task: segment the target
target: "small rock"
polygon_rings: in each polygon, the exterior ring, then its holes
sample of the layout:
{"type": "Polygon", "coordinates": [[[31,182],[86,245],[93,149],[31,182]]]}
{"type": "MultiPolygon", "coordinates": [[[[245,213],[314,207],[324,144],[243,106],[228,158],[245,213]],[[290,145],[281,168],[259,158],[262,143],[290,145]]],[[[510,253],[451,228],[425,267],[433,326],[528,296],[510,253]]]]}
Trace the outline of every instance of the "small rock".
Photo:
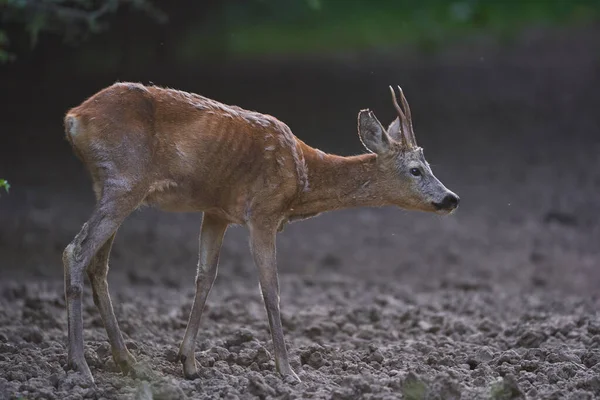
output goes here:
{"type": "Polygon", "coordinates": [[[599,335],[600,333],[600,322],[596,321],[590,321],[588,324],[587,328],[588,332],[592,335],[599,335]]]}
{"type": "Polygon", "coordinates": [[[249,381],[248,389],[250,393],[260,398],[265,398],[271,396],[275,396],[276,393],[274,389],[268,385],[266,383],[264,379],[260,373],[252,371],[246,375],[249,381]]]}
{"type": "Polygon", "coordinates": [[[173,382],[170,382],[166,380],[154,380],[152,384],[152,393],[156,399],[186,399],[187,397],[181,388],[173,382]]]}
{"type": "Polygon", "coordinates": [[[528,398],[537,398],[538,396],[538,390],[534,387],[532,387],[527,393],[528,398]]]}
{"type": "Polygon", "coordinates": [[[58,374],[53,374],[49,376],[48,379],[53,387],[56,388],[58,388],[60,380],[60,378],[58,374]]]}
{"type": "Polygon", "coordinates": [[[226,361],[228,361],[231,356],[231,354],[229,350],[223,347],[219,346],[215,346],[210,350],[213,355],[214,355],[215,359],[226,361]]]}
{"type": "Polygon", "coordinates": [[[126,343],[126,347],[130,350],[137,350],[139,349],[139,345],[135,341],[131,340],[128,340],[126,343]]]}
{"type": "Polygon", "coordinates": [[[295,377],[291,375],[287,375],[283,377],[283,381],[287,384],[293,386],[295,386],[301,383],[295,377]]]}
{"type": "Polygon", "coordinates": [[[381,351],[377,350],[375,351],[369,355],[368,360],[369,362],[373,362],[382,363],[384,359],[384,357],[381,351]]]}
{"type": "Polygon", "coordinates": [[[214,365],[215,361],[215,359],[211,356],[205,354],[201,354],[198,360],[199,364],[205,367],[211,367],[214,365]]]}
{"type": "Polygon", "coordinates": [[[518,364],[521,358],[517,352],[513,350],[507,350],[500,355],[496,361],[496,365],[500,365],[504,363],[513,364],[518,364]]]}
{"type": "Polygon", "coordinates": [[[545,360],[551,363],[568,362],[573,362],[577,364],[581,364],[581,359],[571,352],[563,350],[559,350],[550,353],[545,360]]]}
{"type": "Polygon", "coordinates": [[[22,371],[14,370],[10,371],[6,375],[6,377],[8,381],[25,382],[27,379],[25,375],[22,371]]]}
{"type": "Polygon", "coordinates": [[[254,339],[254,335],[253,332],[247,329],[242,328],[238,330],[234,333],[234,337],[230,339],[226,342],[228,347],[235,346],[239,346],[244,343],[250,341],[254,339]]]}
{"type": "Polygon", "coordinates": [[[528,360],[545,361],[547,353],[543,350],[538,348],[533,348],[527,350],[523,357],[524,359],[528,360]]]}
{"type": "Polygon", "coordinates": [[[300,357],[300,361],[301,365],[309,364],[310,357],[311,357],[313,353],[318,352],[323,349],[321,346],[317,345],[312,345],[306,349],[301,352],[300,357]]]}
{"type": "Polygon", "coordinates": [[[317,351],[314,351],[310,356],[307,363],[312,367],[316,369],[318,369],[322,366],[324,365],[325,361],[321,352],[317,351]]]}
{"type": "Polygon", "coordinates": [[[250,370],[253,371],[260,371],[260,369],[257,363],[256,362],[252,362],[249,367],[250,370]]]}
{"type": "Polygon", "coordinates": [[[595,375],[579,382],[576,387],[583,389],[588,390],[592,392],[597,395],[600,395],[600,375],[595,375]]]}
{"type": "Polygon", "coordinates": [[[476,360],[480,363],[484,363],[489,361],[493,359],[493,354],[492,350],[488,347],[487,346],[481,348],[477,350],[475,357],[476,360]]]}
{"type": "Polygon", "coordinates": [[[520,365],[521,370],[531,372],[538,370],[542,364],[540,362],[533,360],[523,360],[520,365]]]}
{"type": "Polygon", "coordinates": [[[247,349],[243,349],[238,355],[236,359],[236,363],[239,365],[244,366],[248,366],[253,363],[255,359],[257,354],[257,350],[247,349]]]}
{"type": "Polygon", "coordinates": [[[588,368],[590,368],[594,366],[595,365],[600,363],[600,351],[596,350],[588,350],[582,357],[582,361],[584,365],[588,368]]]}
{"type": "Polygon", "coordinates": [[[220,360],[218,361],[216,361],[213,368],[215,368],[224,373],[228,374],[232,373],[231,372],[229,365],[226,361],[220,360]]]}
{"type": "Polygon", "coordinates": [[[96,353],[99,358],[105,358],[111,355],[111,348],[109,342],[105,342],[101,344],[96,348],[96,353]]]}
{"type": "Polygon", "coordinates": [[[168,361],[172,363],[175,363],[179,361],[179,353],[173,349],[171,348],[170,348],[165,351],[165,357],[167,360],[168,361]]]}
{"type": "Polygon", "coordinates": [[[18,353],[19,351],[17,347],[12,344],[8,343],[0,343],[0,354],[11,354],[18,353]]]}
{"type": "Polygon", "coordinates": [[[263,364],[268,362],[271,360],[271,356],[267,349],[261,346],[257,351],[256,357],[255,360],[258,364],[263,364]]]}
{"type": "Polygon", "coordinates": [[[527,331],[522,335],[520,336],[516,343],[518,346],[528,348],[536,348],[540,346],[547,338],[545,334],[541,332],[531,331],[527,331]]]}

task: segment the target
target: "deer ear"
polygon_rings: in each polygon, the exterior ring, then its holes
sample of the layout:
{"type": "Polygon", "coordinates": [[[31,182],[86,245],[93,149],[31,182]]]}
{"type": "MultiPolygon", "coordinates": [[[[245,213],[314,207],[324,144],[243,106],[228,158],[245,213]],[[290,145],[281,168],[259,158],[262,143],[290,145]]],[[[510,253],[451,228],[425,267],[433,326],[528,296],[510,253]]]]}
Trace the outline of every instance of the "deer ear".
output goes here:
{"type": "Polygon", "coordinates": [[[400,129],[400,121],[398,117],[396,117],[392,123],[388,126],[387,133],[389,137],[400,142],[402,137],[400,129]]]}
{"type": "Polygon", "coordinates": [[[381,124],[370,110],[366,109],[367,110],[361,110],[358,115],[358,129],[360,140],[368,151],[378,154],[387,152],[390,148],[390,144],[391,140],[381,124]]]}
{"type": "Polygon", "coordinates": [[[401,130],[400,120],[397,116],[388,127],[387,132],[388,135],[391,139],[401,143],[404,147],[407,147],[407,140],[403,134],[401,130]]]}

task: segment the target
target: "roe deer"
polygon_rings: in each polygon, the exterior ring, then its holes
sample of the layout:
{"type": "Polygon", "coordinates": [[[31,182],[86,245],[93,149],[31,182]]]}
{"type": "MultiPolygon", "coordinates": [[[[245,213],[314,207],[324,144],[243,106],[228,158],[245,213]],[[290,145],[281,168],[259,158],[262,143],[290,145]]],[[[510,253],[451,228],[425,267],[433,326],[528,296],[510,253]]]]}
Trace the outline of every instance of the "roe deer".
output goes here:
{"type": "Polygon", "coordinates": [[[85,270],[92,285],[94,303],[101,314],[116,365],[126,374],[134,367],[136,360],[126,347],[113,310],[107,283],[109,253],[117,230],[126,217],[143,203],[173,212],[203,212],[199,244],[199,259],[196,278],[196,291],[187,326],[179,351],[184,376],[189,379],[198,377],[194,351],[203,308],[216,276],[220,248],[228,224],[244,225],[249,229],[251,252],[259,274],[259,280],[272,336],[276,369],[282,376],[300,380],[290,366],[282,329],[276,257],[276,234],[290,221],[312,217],[324,212],[352,207],[394,205],[405,209],[450,214],[458,207],[459,197],[443,185],[433,174],[414,136],[409,106],[400,87],[401,108],[391,87],[392,99],[398,115],[386,130],[368,108],[358,112],[358,134],[368,154],[345,157],[327,154],[307,145],[293,135],[289,127],[274,117],[217,102],[202,96],[172,89],[133,83],[114,83],[68,111],[64,120],[67,140],[91,176],[97,201],[93,213],[63,253],[66,305],[68,316],[68,367],[80,371],[93,383],[93,377],[84,357],[82,310],[83,274],[85,270]]]}

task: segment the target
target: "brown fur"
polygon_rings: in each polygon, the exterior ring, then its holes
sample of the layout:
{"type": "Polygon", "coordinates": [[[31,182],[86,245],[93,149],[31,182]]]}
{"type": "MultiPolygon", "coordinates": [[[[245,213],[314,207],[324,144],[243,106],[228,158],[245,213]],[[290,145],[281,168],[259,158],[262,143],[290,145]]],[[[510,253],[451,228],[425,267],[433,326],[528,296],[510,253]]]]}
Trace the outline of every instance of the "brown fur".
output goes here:
{"type": "Polygon", "coordinates": [[[101,91],[67,113],[66,125],[71,127],[76,120],[77,130],[66,133],[70,142],[84,161],[94,180],[102,185],[111,175],[123,180],[122,184],[143,192],[144,202],[169,211],[206,211],[218,214],[231,223],[246,224],[250,215],[258,212],[272,214],[283,213],[288,203],[297,197],[306,184],[306,170],[301,149],[286,125],[272,117],[221,104],[206,98],[174,90],[128,83],[118,83],[101,91]],[[275,150],[266,151],[270,146],[275,150]]]}
{"type": "Polygon", "coordinates": [[[373,154],[344,157],[324,153],[307,145],[293,135],[287,125],[271,116],[228,105],[197,95],[176,90],[133,83],[117,83],[102,90],[67,112],[64,123],[67,139],[91,175],[98,203],[92,216],[65,251],[63,258],[65,267],[65,291],[69,321],[69,365],[93,379],[83,356],[81,305],[83,271],[87,270],[94,292],[94,300],[102,315],[116,362],[126,372],[135,367],[135,360],[125,346],[113,312],[106,281],[109,252],[117,229],[127,215],[143,204],[174,212],[204,212],[200,244],[200,258],[196,283],[196,296],[180,352],[185,377],[197,377],[194,355],[194,345],[204,304],[216,275],[219,251],[224,233],[230,223],[249,227],[252,253],[257,266],[274,344],[276,367],[281,374],[298,378],[289,366],[279,315],[279,290],[275,257],[275,234],[289,221],[311,217],[327,211],[351,207],[394,205],[409,209],[428,211],[451,211],[457,206],[441,206],[443,197],[454,196],[433,175],[414,139],[408,109],[408,120],[395,121],[386,132],[370,110],[361,110],[358,121],[360,139],[373,154]],[[409,167],[422,170],[422,179],[416,179],[408,174],[409,167]]]}

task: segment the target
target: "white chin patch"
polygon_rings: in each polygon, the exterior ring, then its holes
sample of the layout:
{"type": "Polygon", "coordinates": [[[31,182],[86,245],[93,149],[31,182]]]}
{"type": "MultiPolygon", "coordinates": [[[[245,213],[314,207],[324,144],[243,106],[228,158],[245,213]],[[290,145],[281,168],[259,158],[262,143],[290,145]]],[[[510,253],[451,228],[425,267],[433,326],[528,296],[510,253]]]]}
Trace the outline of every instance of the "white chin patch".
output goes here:
{"type": "Polygon", "coordinates": [[[449,210],[445,209],[441,209],[434,212],[439,215],[448,215],[452,214],[455,210],[456,209],[449,210]]]}

